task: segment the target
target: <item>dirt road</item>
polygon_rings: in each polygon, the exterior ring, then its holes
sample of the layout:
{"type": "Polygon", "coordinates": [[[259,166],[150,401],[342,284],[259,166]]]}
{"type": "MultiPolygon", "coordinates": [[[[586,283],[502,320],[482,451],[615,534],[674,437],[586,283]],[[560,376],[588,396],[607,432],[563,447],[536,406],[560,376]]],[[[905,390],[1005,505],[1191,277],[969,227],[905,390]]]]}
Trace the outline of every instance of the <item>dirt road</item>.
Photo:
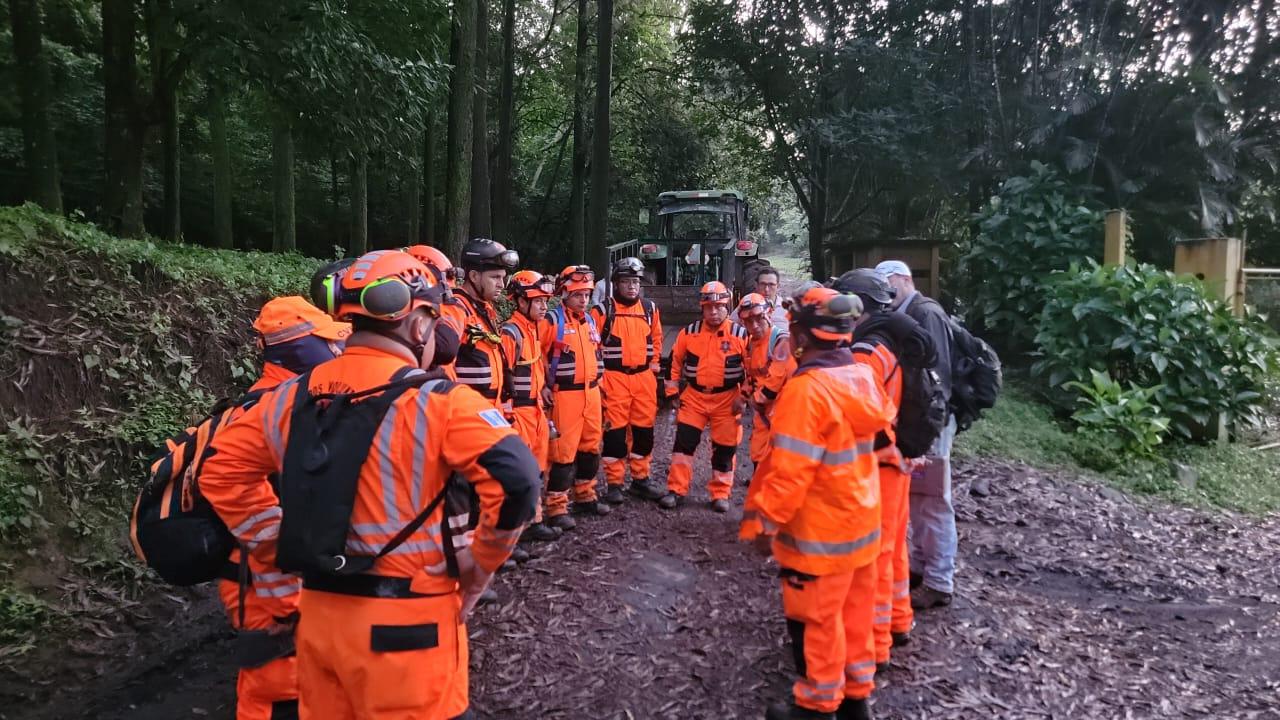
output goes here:
{"type": "MultiPolygon", "coordinates": [[[[1280,717],[1280,569],[1280,523],[1132,501],[1114,491],[1006,464],[962,464],[956,482],[962,547],[954,606],[921,615],[911,644],[896,654],[875,698],[878,718],[1025,718],[1280,717]],[[991,477],[992,497],[970,498],[967,481],[979,472],[991,477]]],[[[740,509],[721,517],[696,501],[672,513],[634,501],[607,518],[585,521],[575,534],[540,552],[518,572],[499,577],[502,602],[482,609],[472,626],[474,706],[481,718],[761,718],[766,703],[787,696],[792,671],[773,568],[734,540],[740,509]]],[[[67,691],[40,708],[10,704],[2,716],[147,720],[233,717],[233,674],[226,639],[206,606],[200,627],[174,626],[189,638],[174,654],[152,656],[147,671],[138,657],[121,658],[103,678],[67,691]]],[[[706,447],[693,498],[706,486],[706,447]]],[[[670,447],[670,430],[664,423],[657,444],[664,451],[670,447]]],[[[744,489],[741,481],[734,494],[739,507],[744,489]]],[[[749,474],[741,456],[739,481],[749,474]]]]}

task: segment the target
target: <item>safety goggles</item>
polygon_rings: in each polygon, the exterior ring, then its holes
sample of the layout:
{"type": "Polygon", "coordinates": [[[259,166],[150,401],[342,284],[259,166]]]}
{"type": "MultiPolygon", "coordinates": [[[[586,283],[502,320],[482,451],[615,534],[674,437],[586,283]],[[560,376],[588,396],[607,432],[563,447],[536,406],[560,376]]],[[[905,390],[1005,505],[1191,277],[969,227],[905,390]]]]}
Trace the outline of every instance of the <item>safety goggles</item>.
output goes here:
{"type": "Polygon", "coordinates": [[[509,270],[513,270],[519,266],[520,262],[520,257],[517,251],[512,249],[508,249],[497,255],[491,262],[495,265],[509,270]]]}
{"type": "Polygon", "coordinates": [[[727,293],[700,293],[700,303],[720,303],[718,302],[728,303],[731,298],[731,294],[726,292],[727,293]]]}
{"type": "Polygon", "coordinates": [[[555,291],[555,286],[554,281],[545,278],[531,285],[516,285],[516,289],[520,292],[525,294],[536,291],[549,295],[553,295],[555,291]]]}
{"type": "Polygon", "coordinates": [[[739,316],[744,318],[760,314],[765,314],[768,310],[768,303],[753,302],[749,300],[743,300],[738,307],[739,316]]]}
{"type": "Polygon", "coordinates": [[[642,274],[644,269],[643,264],[639,259],[632,257],[629,257],[618,260],[614,267],[614,275],[638,275],[642,274]]]}
{"type": "Polygon", "coordinates": [[[565,283],[570,282],[590,282],[594,281],[594,272],[590,267],[583,265],[574,267],[561,275],[560,281],[565,283]]]}

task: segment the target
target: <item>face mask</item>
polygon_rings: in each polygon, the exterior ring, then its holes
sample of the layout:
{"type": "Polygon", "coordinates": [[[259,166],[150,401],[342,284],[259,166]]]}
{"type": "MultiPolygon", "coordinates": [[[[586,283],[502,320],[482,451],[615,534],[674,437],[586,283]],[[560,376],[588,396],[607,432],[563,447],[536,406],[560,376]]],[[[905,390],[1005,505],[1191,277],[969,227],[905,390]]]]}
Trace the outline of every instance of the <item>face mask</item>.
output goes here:
{"type": "Polygon", "coordinates": [[[340,353],[345,344],[340,341],[332,341],[312,335],[308,335],[285,343],[268,346],[263,350],[264,362],[280,366],[296,374],[302,374],[320,364],[336,357],[335,347],[340,353]]]}

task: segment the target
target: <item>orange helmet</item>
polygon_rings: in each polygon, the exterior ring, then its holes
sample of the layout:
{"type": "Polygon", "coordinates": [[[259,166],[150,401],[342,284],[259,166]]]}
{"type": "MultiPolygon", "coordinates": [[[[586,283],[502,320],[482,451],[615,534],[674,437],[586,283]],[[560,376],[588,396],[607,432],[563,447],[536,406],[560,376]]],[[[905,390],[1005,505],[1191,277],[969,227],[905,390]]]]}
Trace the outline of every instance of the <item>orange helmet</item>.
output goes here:
{"type": "Polygon", "coordinates": [[[832,289],[819,286],[809,288],[801,295],[794,298],[789,312],[790,322],[804,328],[817,339],[833,342],[851,341],[854,321],[862,312],[862,303],[856,296],[842,294],[832,289]]]}
{"type": "Polygon", "coordinates": [[[403,250],[412,257],[425,265],[433,271],[438,281],[442,282],[455,280],[458,274],[457,270],[450,260],[441,250],[429,245],[413,245],[403,250]]]}
{"type": "Polygon", "coordinates": [[[722,282],[716,281],[710,281],[703,285],[699,292],[701,305],[718,304],[729,305],[732,296],[728,289],[722,282]]]}
{"type": "Polygon", "coordinates": [[[507,297],[532,299],[542,297],[550,298],[554,293],[554,281],[538,272],[531,270],[523,270],[514,274],[509,281],[506,290],[507,297]]]}
{"type": "Polygon", "coordinates": [[[557,278],[557,285],[562,293],[567,294],[582,290],[594,290],[594,271],[587,265],[570,265],[563,269],[557,278]]]}
{"type": "Polygon", "coordinates": [[[768,303],[764,296],[758,293],[749,293],[742,298],[738,306],[738,314],[739,318],[744,319],[758,315],[764,315],[768,310],[768,303]]]}
{"type": "Polygon", "coordinates": [[[418,307],[427,307],[433,315],[437,315],[446,291],[426,266],[405,252],[394,250],[379,250],[362,255],[344,272],[326,279],[327,289],[326,308],[332,316],[340,320],[360,316],[389,321],[399,320],[418,307]]]}

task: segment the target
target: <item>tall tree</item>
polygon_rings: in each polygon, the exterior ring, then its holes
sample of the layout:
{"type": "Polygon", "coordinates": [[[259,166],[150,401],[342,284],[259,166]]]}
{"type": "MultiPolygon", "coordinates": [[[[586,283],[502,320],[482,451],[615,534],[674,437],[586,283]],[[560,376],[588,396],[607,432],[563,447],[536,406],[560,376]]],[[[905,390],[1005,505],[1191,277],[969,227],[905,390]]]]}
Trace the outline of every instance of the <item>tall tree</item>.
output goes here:
{"type": "Polygon", "coordinates": [[[359,257],[369,250],[368,237],[368,152],[362,148],[357,148],[350,162],[351,171],[349,193],[350,230],[347,257],[359,257]]]}
{"type": "Polygon", "coordinates": [[[123,236],[139,236],[144,232],[143,215],[143,153],[147,126],[140,109],[136,54],[137,11],[135,0],[103,0],[102,10],[103,66],[105,113],[105,167],[103,201],[103,220],[109,229],[123,236]]]}
{"type": "Polygon", "coordinates": [[[502,46],[502,63],[499,94],[498,127],[495,175],[493,179],[493,231],[494,239],[509,245],[512,241],[512,214],[514,207],[512,169],[512,157],[515,138],[514,120],[515,108],[514,95],[515,45],[514,41],[515,27],[515,0],[504,0],[501,36],[502,46]]]}
{"type": "Polygon", "coordinates": [[[295,199],[294,178],[294,152],[291,122],[284,112],[278,111],[273,114],[272,158],[273,164],[273,192],[274,202],[273,225],[273,250],[280,252],[292,251],[296,249],[295,199]]]}
{"type": "Polygon", "coordinates": [[[233,247],[233,193],[232,166],[227,131],[227,111],[225,94],[215,80],[210,82],[209,115],[210,138],[214,180],[213,194],[214,246],[229,249],[233,247]]]}
{"type": "Polygon", "coordinates": [[[421,195],[423,178],[417,160],[408,164],[408,171],[404,181],[405,227],[404,244],[409,245],[419,244],[421,235],[421,195]]]}
{"type": "Polygon", "coordinates": [[[178,63],[176,20],[171,0],[148,0],[146,4],[148,46],[151,56],[152,101],[161,129],[163,196],[161,237],[174,242],[181,237],[181,218],[180,187],[181,163],[179,96],[178,85],[185,63],[178,63]]]}
{"type": "Polygon", "coordinates": [[[490,196],[488,112],[489,66],[489,44],[490,32],[488,16],[488,0],[475,0],[477,9],[476,34],[474,101],[472,117],[473,123],[472,177],[471,184],[470,235],[477,237],[490,237],[492,233],[492,222],[490,196]]]}
{"type": "Polygon", "coordinates": [[[569,219],[571,242],[570,258],[572,263],[582,263],[586,260],[585,237],[585,187],[588,150],[586,135],[587,53],[589,34],[587,0],[577,0],[573,116],[573,148],[571,164],[570,212],[569,219]]]}
{"type": "Polygon", "coordinates": [[[446,158],[447,167],[445,201],[446,225],[446,248],[451,258],[458,258],[468,237],[471,192],[472,152],[474,73],[476,42],[476,0],[455,0],[450,51],[450,58],[453,69],[450,86],[446,158]]]}
{"type": "Polygon", "coordinates": [[[21,108],[23,140],[23,155],[26,173],[28,197],[45,209],[57,213],[62,213],[62,205],[55,126],[49,111],[52,92],[50,73],[43,46],[43,28],[42,13],[39,0],[10,0],[10,13],[21,108]]]}
{"type": "Polygon", "coordinates": [[[435,246],[438,236],[437,231],[436,186],[435,181],[438,160],[437,145],[438,130],[436,126],[436,115],[434,111],[428,114],[425,125],[422,171],[423,175],[422,185],[423,189],[421,242],[435,246]]]}
{"type": "Polygon", "coordinates": [[[611,131],[610,126],[610,109],[612,78],[613,27],[613,0],[597,0],[597,78],[594,116],[590,206],[588,217],[589,259],[592,264],[599,263],[600,272],[607,272],[608,252],[608,204],[609,200],[611,131]]]}

